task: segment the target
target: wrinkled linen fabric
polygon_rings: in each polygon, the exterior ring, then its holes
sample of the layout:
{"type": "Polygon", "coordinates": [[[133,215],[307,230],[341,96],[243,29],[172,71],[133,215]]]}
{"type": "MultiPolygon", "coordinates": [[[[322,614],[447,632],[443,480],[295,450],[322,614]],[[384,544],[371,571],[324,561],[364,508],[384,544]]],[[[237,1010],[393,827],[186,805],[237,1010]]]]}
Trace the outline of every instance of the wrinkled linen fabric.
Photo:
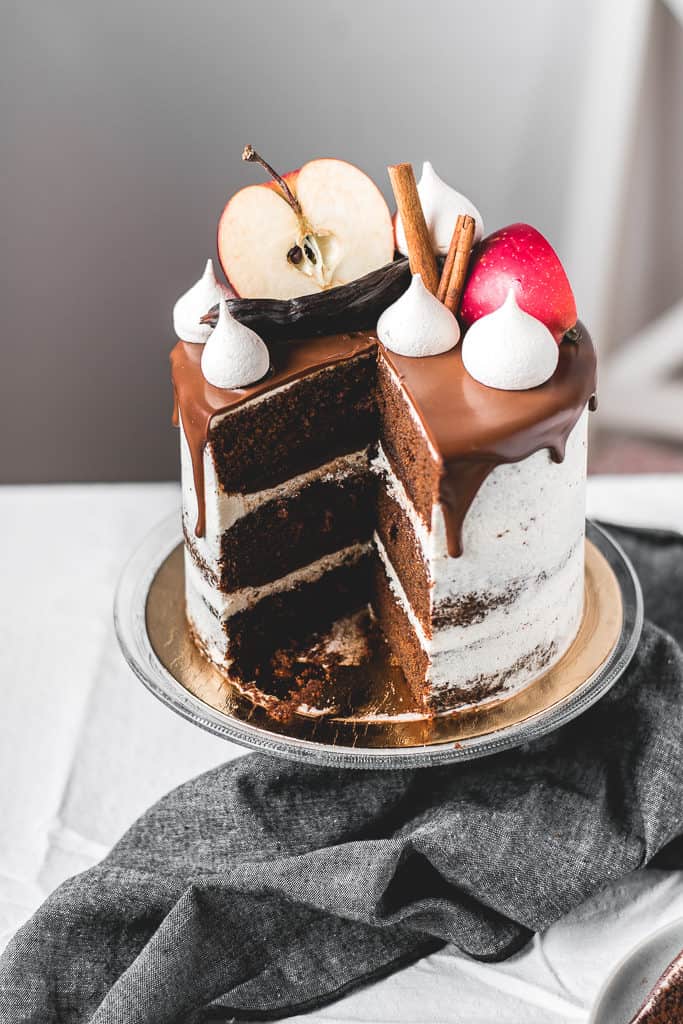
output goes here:
{"type": "Polygon", "coordinates": [[[661,851],[660,862],[680,867],[683,848],[671,842],[683,833],[683,615],[683,539],[675,534],[611,529],[636,566],[644,590],[647,621],[633,662],[605,698],[580,718],[540,740],[505,753],[458,765],[406,771],[354,771],[315,768],[255,755],[235,760],[175,789],[142,816],[100,864],[62,884],[12,940],[0,961],[0,1021],[129,1024],[275,1018],[314,1008],[449,943],[480,961],[502,960],[605,885],[646,864],[661,851]]]}

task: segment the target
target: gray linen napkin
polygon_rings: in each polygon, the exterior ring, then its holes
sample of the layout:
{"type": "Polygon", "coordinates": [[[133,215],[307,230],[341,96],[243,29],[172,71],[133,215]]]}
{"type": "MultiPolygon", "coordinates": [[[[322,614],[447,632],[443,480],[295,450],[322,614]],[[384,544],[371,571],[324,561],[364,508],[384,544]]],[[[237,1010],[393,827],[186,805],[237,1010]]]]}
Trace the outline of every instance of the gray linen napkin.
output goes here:
{"type": "Polygon", "coordinates": [[[683,830],[683,615],[683,540],[675,534],[612,530],[636,564],[643,585],[648,619],[637,655],[625,675],[597,706],[559,731],[526,747],[462,765],[397,772],[345,771],[311,768],[251,754],[180,786],[142,816],[101,864],[63,884],[14,938],[0,962],[0,1021],[129,1024],[277,1018],[317,1006],[451,942],[478,960],[502,960],[608,882],[646,864],[683,830]]]}

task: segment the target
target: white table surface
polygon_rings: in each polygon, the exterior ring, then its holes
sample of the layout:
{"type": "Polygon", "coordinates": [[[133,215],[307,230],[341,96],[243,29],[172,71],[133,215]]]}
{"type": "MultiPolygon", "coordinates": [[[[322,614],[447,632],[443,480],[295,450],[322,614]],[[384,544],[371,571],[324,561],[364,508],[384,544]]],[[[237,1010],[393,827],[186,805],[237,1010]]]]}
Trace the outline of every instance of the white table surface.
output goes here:
{"type": "MultiPolygon", "coordinates": [[[[178,505],[179,493],[175,484],[0,487],[0,684],[3,688],[0,730],[0,948],[60,881],[99,860],[136,817],[170,788],[244,751],[196,728],[157,702],[134,677],[118,650],[112,623],[112,600],[121,565],[145,534],[178,505]]],[[[683,872],[646,872],[631,875],[537,937],[532,946],[501,965],[473,963],[449,948],[324,1009],[297,1019],[309,1022],[468,1022],[472,1024],[565,1024],[585,1021],[601,984],[614,965],[636,942],[668,921],[683,916],[683,872]]],[[[683,529],[683,475],[595,478],[589,481],[588,515],[615,521],[683,529]]]]}

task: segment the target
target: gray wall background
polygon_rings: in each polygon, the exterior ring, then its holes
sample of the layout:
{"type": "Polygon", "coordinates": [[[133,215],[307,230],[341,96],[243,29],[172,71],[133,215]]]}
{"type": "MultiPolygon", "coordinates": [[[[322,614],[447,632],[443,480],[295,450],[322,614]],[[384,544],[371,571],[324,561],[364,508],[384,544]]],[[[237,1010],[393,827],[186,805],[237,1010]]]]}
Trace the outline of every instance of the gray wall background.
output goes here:
{"type": "Polygon", "coordinates": [[[478,203],[489,229],[517,219],[533,222],[562,250],[564,196],[593,12],[590,0],[469,0],[378,3],[369,0],[273,2],[164,2],[70,0],[5,5],[0,45],[1,224],[2,354],[0,417],[0,476],[3,481],[164,479],[177,475],[177,439],[169,424],[171,401],[167,357],[174,340],[170,320],[172,303],[198,276],[208,255],[214,255],[216,221],[229,194],[260,176],[240,161],[242,146],[250,141],[284,172],[322,155],[344,157],[365,169],[389,195],[386,163],[430,158],[440,174],[478,203]]]}

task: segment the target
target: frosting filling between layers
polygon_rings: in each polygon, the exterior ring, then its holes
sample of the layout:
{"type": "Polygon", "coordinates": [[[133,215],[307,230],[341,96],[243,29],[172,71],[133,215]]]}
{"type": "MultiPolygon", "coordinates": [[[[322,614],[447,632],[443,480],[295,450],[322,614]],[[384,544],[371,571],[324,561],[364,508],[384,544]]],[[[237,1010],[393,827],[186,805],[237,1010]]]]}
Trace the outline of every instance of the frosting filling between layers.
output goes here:
{"type": "Polygon", "coordinates": [[[261,399],[273,399],[288,386],[300,380],[310,380],[312,375],[319,375],[327,368],[331,369],[373,352],[376,344],[374,337],[359,333],[312,339],[298,344],[275,346],[271,352],[271,373],[255,384],[234,390],[216,388],[207,382],[201,371],[201,351],[198,346],[178,341],[171,353],[174,405],[173,421],[177,424],[182,420],[190,453],[194,487],[197,498],[197,520],[194,533],[199,537],[205,533],[204,470],[204,456],[210,430],[219,429],[226,414],[248,404],[251,408],[261,399]]]}
{"type": "MultiPolygon", "coordinates": [[[[182,425],[183,475],[187,533],[197,564],[186,552],[188,617],[208,654],[219,663],[225,662],[230,616],[250,613],[261,601],[319,581],[346,563],[359,564],[374,546],[393,595],[428,662],[427,683],[436,696],[470,683],[473,694],[518,687],[561,654],[574,637],[580,619],[583,595],[583,487],[585,480],[585,404],[594,387],[594,353],[586,334],[578,344],[562,344],[558,370],[552,380],[528,393],[497,393],[466,377],[458,350],[416,361],[386,353],[371,335],[311,340],[280,349],[273,376],[239,393],[221,392],[197,380],[197,356],[181,343],[174,351],[174,383],[182,425]],[[310,482],[331,474],[341,479],[363,471],[368,462],[368,447],[379,436],[381,442],[371,466],[409,523],[428,574],[429,616],[416,616],[399,575],[378,535],[373,542],[348,545],[262,586],[244,587],[226,595],[217,589],[223,533],[272,498],[288,502],[310,482]],[[271,486],[235,488],[230,496],[219,481],[212,450],[213,428],[233,412],[259,405],[259,418],[238,417],[223,438],[220,458],[232,473],[229,437],[240,443],[237,420],[263,427],[265,440],[272,436],[274,410],[266,411],[264,403],[285,393],[293,444],[300,442],[297,426],[315,413],[316,391],[306,387],[313,380],[333,382],[329,401],[336,401],[334,368],[362,355],[351,387],[367,387],[367,423],[386,383],[377,384],[368,355],[376,352],[395,397],[373,435],[366,433],[354,451],[298,472],[296,458],[282,465],[293,476],[271,486]],[[422,515],[401,478],[406,473],[414,486],[416,457],[424,476],[422,515]],[[193,516],[201,519],[206,511],[204,537],[191,538],[193,516]],[[387,429],[403,446],[399,454],[385,446],[387,429]]],[[[336,409],[348,408],[343,396],[328,417],[330,428],[352,429],[354,413],[345,418],[336,409]]],[[[345,370],[338,380],[352,380],[345,370]]]]}
{"type": "MultiPolygon", "coordinates": [[[[534,586],[535,580],[520,581],[519,590],[510,604],[490,611],[482,622],[466,626],[448,625],[435,629],[432,636],[427,636],[421,623],[414,613],[400,581],[379,538],[375,536],[374,541],[392,593],[408,619],[429,662],[427,681],[434,690],[463,686],[486,677],[500,675],[519,664],[534,651],[553,648],[554,661],[561,656],[575,637],[580,622],[583,606],[583,572],[584,554],[582,544],[573,549],[564,565],[540,588],[534,586]]],[[[520,678],[510,679],[511,685],[523,685],[529,680],[529,674],[522,674],[520,678]]],[[[544,662],[543,668],[549,667],[552,662],[544,662]]]]}
{"type": "Polygon", "coordinates": [[[180,426],[182,500],[185,532],[189,544],[203,562],[217,577],[220,573],[221,538],[236,522],[269,502],[290,497],[307,484],[320,480],[343,480],[354,475],[369,465],[369,447],[340,456],[315,468],[294,476],[272,487],[249,493],[226,493],[218,481],[210,447],[206,448],[203,454],[205,498],[205,531],[201,537],[194,536],[194,525],[197,513],[197,498],[189,449],[181,421],[180,426]]]}
{"type": "Polygon", "coordinates": [[[409,524],[428,574],[430,614],[417,615],[406,591],[410,580],[394,566],[378,533],[374,539],[391,593],[423,654],[426,680],[436,702],[440,693],[489,680],[490,696],[520,688],[558,659],[572,642],[580,622],[583,605],[584,528],[587,413],[583,414],[567,441],[565,462],[555,465],[546,452],[538,452],[522,462],[497,467],[486,479],[472,504],[465,523],[463,555],[456,559],[448,556],[446,529],[440,506],[434,505],[431,530],[425,525],[381,445],[371,464],[409,524]]]}
{"type": "Polygon", "coordinates": [[[369,552],[371,545],[367,543],[357,543],[327,555],[278,579],[257,587],[249,587],[227,594],[216,588],[197,565],[187,548],[185,548],[185,575],[186,581],[214,616],[224,621],[234,615],[253,607],[266,597],[293,589],[298,586],[318,580],[327,572],[340,565],[353,564],[369,552]]]}
{"type": "Polygon", "coordinates": [[[372,462],[372,469],[383,480],[387,490],[406,516],[430,573],[432,614],[438,616],[439,607],[453,602],[454,597],[490,596],[504,591],[521,578],[541,577],[554,573],[584,534],[587,413],[584,413],[568,438],[565,460],[559,466],[542,450],[522,462],[499,466],[485,481],[473,503],[464,525],[465,550],[457,560],[449,556],[445,520],[439,504],[433,506],[431,529],[419,514],[381,444],[372,462]]]}
{"type": "MultiPolygon", "coordinates": [[[[379,347],[379,357],[393,370],[404,397],[414,411],[434,454],[440,477],[438,497],[442,504],[450,556],[462,553],[462,526],[478,490],[497,465],[522,461],[541,449],[549,450],[554,461],[561,463],[567,438],[595,390],[595,354],[590,337],[580,323],[576,326],[577,340],[560,344],[558,368],[548,382],[527,391],[507,392],[485,387],[469,376],[463,366],[459,348],[421,360],[400,356],[379,347]]],[[[214,388],[202,378],[198,348],[179,341],[171,355],[176,405],[186,425],[197,494],[203,497],[203,453],[214,418],[291,382],[307,378],[325,367],[330,367],[377,352],[379,343],[372,333],[359,333],[306,340],[272,349],[273,373],[254,385],[233,391],[214,388]]],[[[204,533],[204,504],[199,500],[196,535],[204,533]]]]}

